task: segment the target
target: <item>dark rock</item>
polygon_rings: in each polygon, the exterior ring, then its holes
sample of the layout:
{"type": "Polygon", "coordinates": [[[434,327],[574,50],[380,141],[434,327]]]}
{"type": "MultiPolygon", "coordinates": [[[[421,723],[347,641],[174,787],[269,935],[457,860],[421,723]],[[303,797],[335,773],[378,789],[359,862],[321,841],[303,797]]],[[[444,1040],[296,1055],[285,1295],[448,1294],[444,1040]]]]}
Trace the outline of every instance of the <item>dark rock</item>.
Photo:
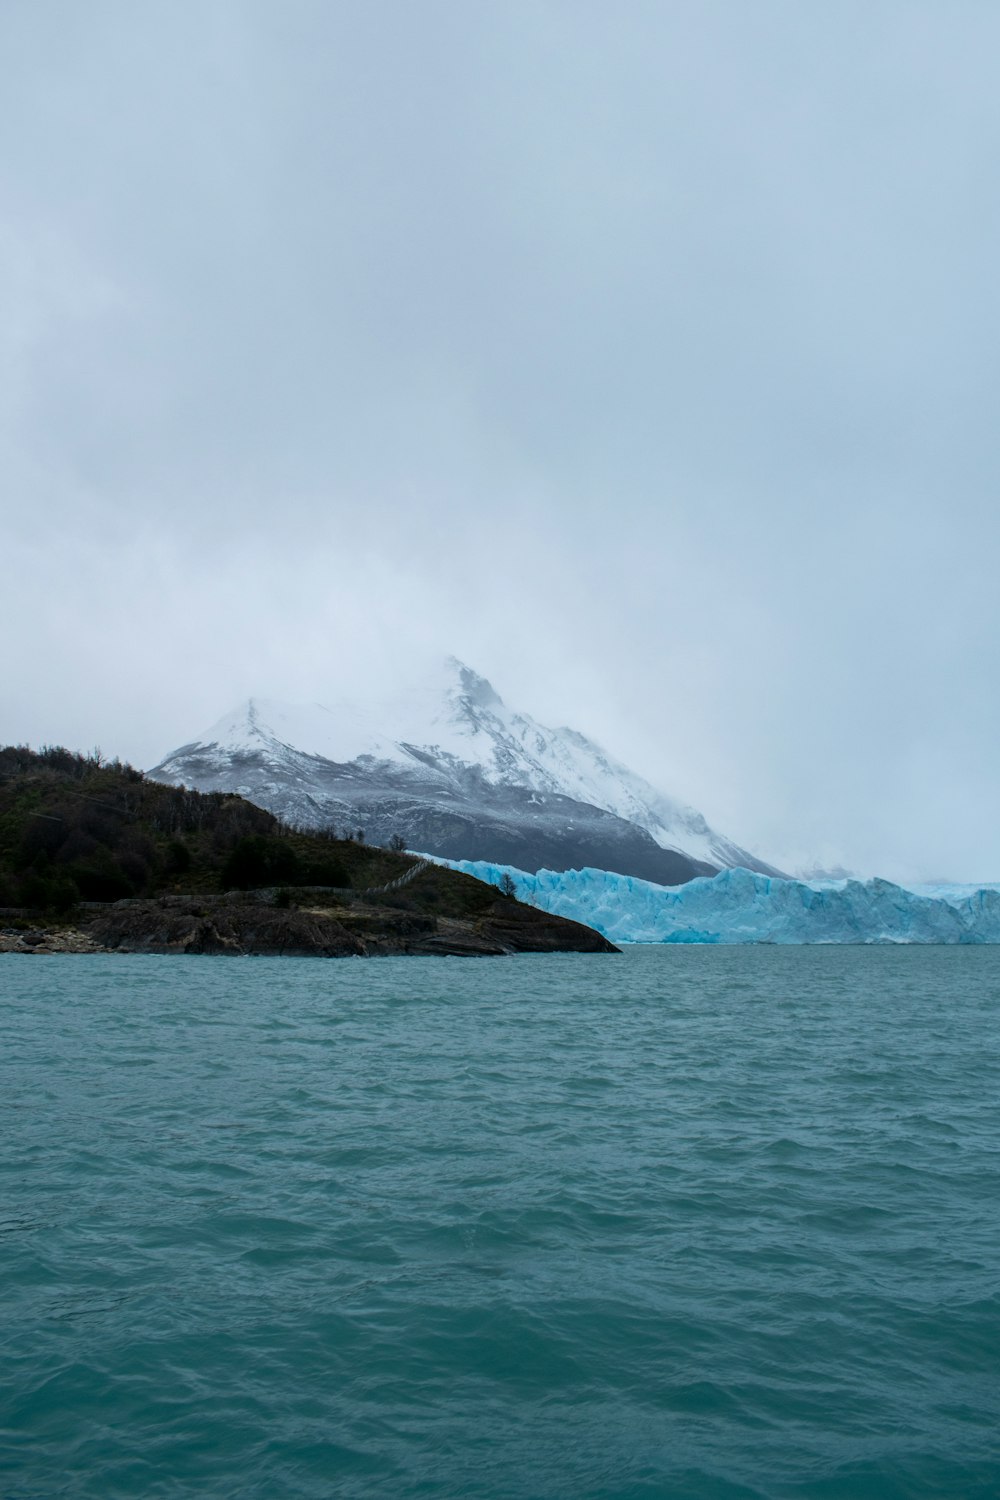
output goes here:
{"type": "Polygon", "coordinates": [[[499,899],[467,917],[439,916],[375,906],[325,909],[282,908],[245,898],[237,902],[225,897],[171,898],[124,901],[90,913],[89,938],[107,950],[133,953],[304,956],[453,955],[476,956],[553,952],[613,953],[619,951],[595,930],[511,900],[499,899]]]}
{"type": "Polygon", "coordinates": [[[385,844],[398,830],[405,830],[408,847],[448,859],[486,860],[532,871],[542,868],[561,870],[593,866],[671,886],[717,872],[715,866],[659,846],[645,829],[606,810],[561,795],[487,782],[474,768],[453,767],[447,776],[430,766],[425,776],[382,763],[341,765],[286,748],[284,763],[276,765],[272,756],[245,753],[224,758],[217,747],[187,747],[149,774],[171,783],[188,785],[206,792],[233,791],[290,822],[306,827],[364,827],[370,843],[385,844]]]}

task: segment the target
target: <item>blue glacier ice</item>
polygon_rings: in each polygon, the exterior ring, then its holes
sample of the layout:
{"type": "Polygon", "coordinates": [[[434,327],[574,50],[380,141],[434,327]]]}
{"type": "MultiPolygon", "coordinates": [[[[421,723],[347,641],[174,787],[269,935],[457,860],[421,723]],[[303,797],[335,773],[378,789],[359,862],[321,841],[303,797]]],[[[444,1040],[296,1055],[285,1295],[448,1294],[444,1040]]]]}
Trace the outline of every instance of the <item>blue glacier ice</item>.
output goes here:
{"type": "Polygon", "coordinates": [[[741,868],[724,870],[712,878],[700,878],[672,888],[598,869],[526,872],[507,866],[485,862],[439,861],[495,885],[507,873],[515,881],[519,898],[548,911],[592,926],[616,943],[789,944],[822,943],[1000,943],[1000,887],[939,886],[916,892],[882,879],[840,881],[822,884],[770,877],[741,868]]]}

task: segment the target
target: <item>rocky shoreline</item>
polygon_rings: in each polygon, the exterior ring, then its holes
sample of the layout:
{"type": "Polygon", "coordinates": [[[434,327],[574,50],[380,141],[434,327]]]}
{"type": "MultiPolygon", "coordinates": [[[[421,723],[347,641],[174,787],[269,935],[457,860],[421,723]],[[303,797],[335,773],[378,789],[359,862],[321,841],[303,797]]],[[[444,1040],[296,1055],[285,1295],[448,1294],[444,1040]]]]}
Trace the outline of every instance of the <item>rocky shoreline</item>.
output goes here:
{"type": "Polygon", "coordinates": [[[212,896],[172,896],[95,905],[77,911],[65,925],[0,928],[0,953],[49,954],[127,953],[256,956],[501,956],[510,954],[568,952],[615,953],[618,949],[592,929],[507,898],[498,898],[477,914],[461,917],[398,909],[354,899],[346,903],[329,896],[299,896],[295,905],[280,906],[274,899],[235,894],[212,896]]]}
{"type": "Polygon", "coordinates": [[[87,933],[77,928],[42,928],[32,927],[24,930],[9,928],[0,928],[0,953],[41,954],[69,953],[78,954],[98,954],[110,951],[98,943],[87,933]]]}

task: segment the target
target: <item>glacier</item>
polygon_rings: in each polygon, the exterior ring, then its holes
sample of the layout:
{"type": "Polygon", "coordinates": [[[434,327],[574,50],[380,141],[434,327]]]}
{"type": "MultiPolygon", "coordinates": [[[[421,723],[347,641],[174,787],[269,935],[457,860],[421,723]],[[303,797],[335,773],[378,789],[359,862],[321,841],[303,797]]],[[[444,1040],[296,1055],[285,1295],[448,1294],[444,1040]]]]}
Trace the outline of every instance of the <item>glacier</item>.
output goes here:
{"type": "Polygon", "coordinates": [[[519,899],[595,928],[614,943],[757,944],[884,944],[888,943],[973,944],[1000,943],[1000,884],[969,887],[951,885],[911,889],[880,879],[812,883],[764,875],[744,868],[725,869],[713,877],[696,878],[677,888],[597,869],[529,872],[485,861],[438,861],[496,885],[506,873],[514,880],[519,899]]]}

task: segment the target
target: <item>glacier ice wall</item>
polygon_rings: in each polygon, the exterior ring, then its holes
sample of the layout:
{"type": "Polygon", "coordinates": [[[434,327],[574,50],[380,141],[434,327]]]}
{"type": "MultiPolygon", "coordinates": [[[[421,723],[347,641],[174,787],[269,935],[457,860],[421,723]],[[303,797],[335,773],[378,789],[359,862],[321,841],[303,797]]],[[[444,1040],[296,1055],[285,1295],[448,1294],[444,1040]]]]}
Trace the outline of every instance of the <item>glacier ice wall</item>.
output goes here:
{"type": "Polygon", "coordinates": [[[592,926],[615,943],[788,944],[823,943],[1000,943],[1000,889],[947,887],[933,894],[917,893],[881,879],[821,885],[771,877],[740,868],[728,869],[711,878],[698,878],[678,887],[667,887],[597,869],[527,872],[487,862],[440,861],[495,885],[505,873],[514,879],[519,897],[548,911],[592,926]]]}

